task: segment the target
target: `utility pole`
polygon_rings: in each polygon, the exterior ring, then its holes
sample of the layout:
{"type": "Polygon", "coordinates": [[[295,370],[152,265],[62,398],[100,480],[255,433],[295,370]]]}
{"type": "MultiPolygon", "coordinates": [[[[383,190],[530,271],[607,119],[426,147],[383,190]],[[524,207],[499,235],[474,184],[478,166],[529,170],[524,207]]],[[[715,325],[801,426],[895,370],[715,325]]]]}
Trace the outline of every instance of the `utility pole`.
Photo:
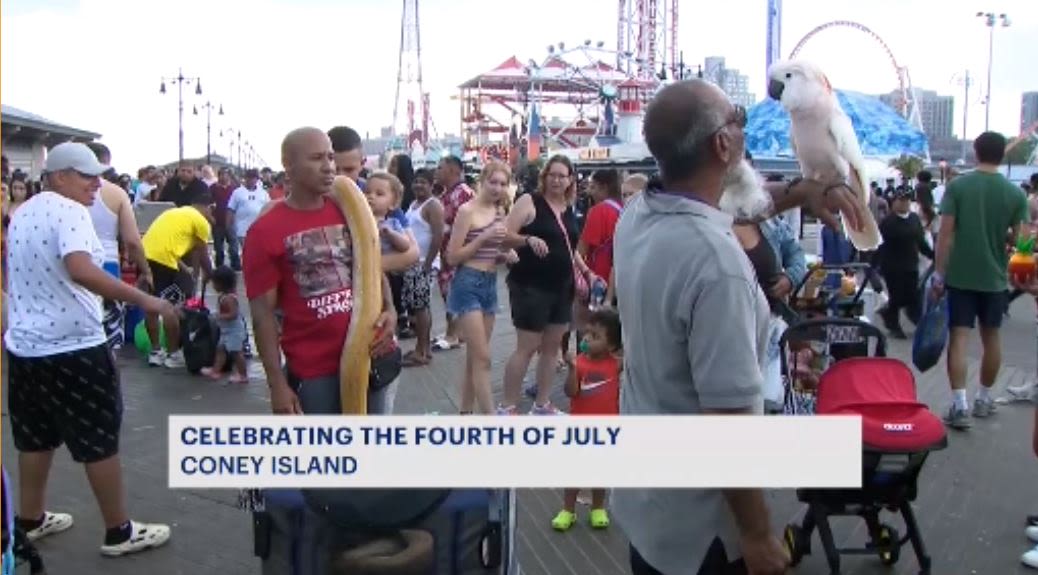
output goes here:
{"type": "Polygon", "coordinates": [[[969,103],[969,93],[971,82],[969,70],[967,69],[965,73],[964,84],[964,99],[963,122],[962,158],[964,162],[968,154],[967,133],[968,109],[969,103]]]}

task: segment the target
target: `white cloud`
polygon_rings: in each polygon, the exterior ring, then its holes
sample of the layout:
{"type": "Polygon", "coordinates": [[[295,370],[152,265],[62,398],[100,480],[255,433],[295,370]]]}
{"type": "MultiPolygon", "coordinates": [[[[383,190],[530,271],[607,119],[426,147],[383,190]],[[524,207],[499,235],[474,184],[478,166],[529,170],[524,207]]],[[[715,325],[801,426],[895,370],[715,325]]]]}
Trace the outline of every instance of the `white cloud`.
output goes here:
{"type": "MultiPolygon", "coordinates": [[[[209,100],[225,107],[226,117],[214,117],[213,150],[226,155],[229,143],[216,135],[222,127],[239,128],[264,160],[277,168],[280,139],[300,124],[326,128],[342,123],[373,134],[392,121],[399,38],[400,3],[376,0],[255,0],[206,0],[156,1],[82,0],[78,4],[4,1],[0,39],[3,102],[76,127],[102,132],[120,169],[131,172],[143,164],[169,161],[177,157],[177,110],[175,85],[168,83],[165,97],[157,93],[161,77],[175,75],[180,65],[188,75],[202,77],[203,97],[185,88],[185,147],[188,157],[205,154],[205,117],[191,115],[191,107],[209,100]]],[[[421,15],[425,89],[432,94],[433,120],[439,132],[459,132],[458,84],[510,57],[543,59],[547,44],[600,40],[615,46],[615,2],[529,0],[520,4],[496,0],[423,0],[421,15]]],[[[955,95],[961,118],[961,90],[950,81],[954,73],[969,68],[979,81],[971,95],[970,136],[982,129],[984,112],[979,103],[987,63],[987,30],[974,15],[979,6],[964,0],[785,0],[783,55],[810,29],[831,19],[855,20],[869,27],[887,42],[900,62],[909,67],[915,86],[955,95]]],[[[765,44],[765,0],[681,1],[681,48],[688,64],[710,55],[723,55],[751,78],[751,86],[762,98],[765,44]]],[[[1019,123],[1020,91],[1038,88],[1028,57],[1038,36],[1038,1],[1004,0],[984,3],[983,8],[1009,12],[1014,26],[996,31],[992,128],[1015,134],[1019,123]]],[[[801,53],[824,66],[836,86],[870,92],[892,90],[897,76],[883,52],[866,35],[847,29],[830,29],[814,37],[801,53]]]]}

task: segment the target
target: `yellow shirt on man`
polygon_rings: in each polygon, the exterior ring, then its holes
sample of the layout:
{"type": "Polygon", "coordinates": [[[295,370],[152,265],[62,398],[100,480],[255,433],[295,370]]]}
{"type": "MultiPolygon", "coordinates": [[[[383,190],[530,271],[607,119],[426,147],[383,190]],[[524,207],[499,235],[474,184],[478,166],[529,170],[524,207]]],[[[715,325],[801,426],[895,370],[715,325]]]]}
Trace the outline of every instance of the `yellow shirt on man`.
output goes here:
{"type": "Polygon", "coordinates": [[[149,260],[175,270],[179,268],[179,261],[189,253],[198,242],[208,243],[211,236],[211,225],[205,216],[194,207],[185,206],[170,209],[162,213],[155,219],[142,238],[142,242],[146,257],[149,260]]]}

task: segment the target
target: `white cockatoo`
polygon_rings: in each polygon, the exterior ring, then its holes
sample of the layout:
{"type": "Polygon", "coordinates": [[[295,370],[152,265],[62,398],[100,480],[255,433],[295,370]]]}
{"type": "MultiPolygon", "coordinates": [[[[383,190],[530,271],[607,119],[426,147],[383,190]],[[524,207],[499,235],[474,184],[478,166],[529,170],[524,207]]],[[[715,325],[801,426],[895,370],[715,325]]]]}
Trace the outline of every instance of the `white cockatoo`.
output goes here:
{"type": "Polygon", "coordinates": [[[857,250],[874,251],[883,241],[870,207],[870,193],[864,160],[855,131],[849,118],[843,110],[825,74],[815,65],[802,61],[780,61],[773,64],[768,73],[769,82],[768,93],[771,98],[780,102],[791,118],[790,141],[800,166],[803,177],[831,184],[845,183],[852,189],[860,203],[859,208],[865,219],[861,232],[844,225],[845,232],[857,250]]]}

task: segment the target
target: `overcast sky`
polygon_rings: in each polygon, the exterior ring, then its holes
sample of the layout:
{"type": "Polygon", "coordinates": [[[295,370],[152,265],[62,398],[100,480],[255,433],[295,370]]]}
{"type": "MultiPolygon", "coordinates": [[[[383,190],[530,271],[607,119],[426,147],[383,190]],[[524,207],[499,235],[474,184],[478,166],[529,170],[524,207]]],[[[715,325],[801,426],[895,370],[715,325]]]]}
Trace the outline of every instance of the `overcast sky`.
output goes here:
{"type": "MultiPolygon", "coordinates": [[[[203,97],[185,88],[185,152],[188,158],[206,154],[205,115],[192,116],[191,107],[208,101],[224,107],[225,117],[213,116],[213,150],[227,155],[228,142],[217,135],[222,128],[238,128],[271,167],[280,168],[279,147],[282,136],[294,127],[348,125],[373,136],[392,121],[400,31],[401,1],[385,0],[3,0],[0,21],[0,101],[65,124],[102,133],[120,171],[133,172],[141,165],[176,160],[178,152],[176,87],[168,82],[166,95],[158,93],[160,81],[183,67],[185,75],[201,77],[203,97]]],[[[1021,92],[1038,90],[1034,55],[1038,40],[1038,0],[784,0],[782,53],[786,56],[801,37],[820,24],[832,20],[854,20],[872,29],[887,42],[898,61],[909,67],[915,86],[957,96],[955,132],[961,135],[963,90],[953,79],[968,69],[979,80],[971,92],[967,135],[973,137],[983,129],[984,109],[980,102],[987,72],[988,30],[975,15],[978,10],[1008,13],[1013,25],[996,29],[991,118],[991,128],[1015,135],[1019,130],[1021,92]]],[[[608,48],[616,45],[616,2],[612,0],[422,0],[421,13],[425,87],[432,94],[433,121],[439,133],[459,133],[458,84],[499,64],[509,56],[542,61],[548,44],[604,40],[608,48]]],[[[730,66],[747,73],[759,100],[764,94],[766,0],[680,1],[680,44],[687,63],[701,62],[704,56],[724,55],[730,66]]],[[[816,35],[799,54],[823,66],[835,87],[878,94],[896,88],[897,75],[879,44],[860,32],[835,27],[816,35]]]]}

